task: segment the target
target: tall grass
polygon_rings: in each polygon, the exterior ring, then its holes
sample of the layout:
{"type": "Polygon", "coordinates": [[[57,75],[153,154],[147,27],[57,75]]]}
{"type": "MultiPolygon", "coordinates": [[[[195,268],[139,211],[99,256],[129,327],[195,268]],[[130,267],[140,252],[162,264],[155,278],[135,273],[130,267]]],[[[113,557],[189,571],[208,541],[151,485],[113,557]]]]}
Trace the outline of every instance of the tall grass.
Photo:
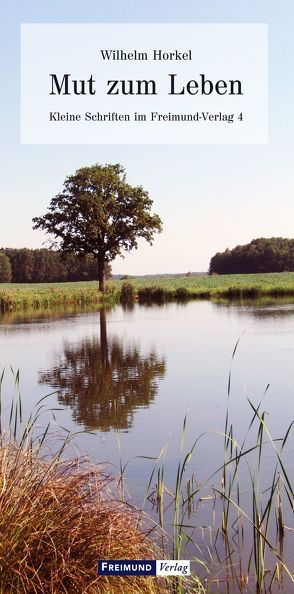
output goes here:
{"type": "MultiPolygon", "coordinates": [[[[50,457],[44,455],[50,453],[50,426],[40,433],[38,427],[40,416],[46,407],[46,398],[39,401],[33,414],[24,422],[20,394],[16,395],[9,408],[3,406],[2,395],[0,400],[1,406],[0,417],[6,419],[5,430],[2,423],[0,435],[0,593],[30,594],[93,593],[123,594],[127,593],[148,594],[162,593],[167,591],[166,583],[147,577],[117,577],[97,576],[97,559],[134,559],[155,558],[160,555],[151,534],[151,527],[134,508],[123,503],[120,499],[112,477],[105,474],[102,468],[89,462],[86,458],[77,457],[66,461],[63,455],[71,437],[65,437],[60,447],[55,447],[50,457]]],[[[19,375],[15,374],[15,384],[18,388],[19,375]]],[[[4,374],[0,377],[0,392],[2,387],[4,374]]]]}
{"type": "MultiPolygon", "coordinates": [[[[283,505],[285,500],[290,506],[290,511],[294,511],[294,494],[290,476],[284,464],[282,455],[293,426],[293,420],[289,425],[283,438],[274,440],[265,421],[266,412],[261,410],[262,401],[269,388],[269,384],[260,402],[256,407],[248,397],[247,400],[253,414],[241,446],[234,437],[234,426],[229,420],[229,403],[231,395],[231,369],[228,384],[228,403],[226,415],[224,439],[225,461],[222,471],[221,490],[215,489],[223,501],[222,524],[223,535],[227,538],[232,524],[232,515],[237,514],[235,521],[246,520],[252,528],[252,547],[248,563],[248,573],[253,562],[257,589],[261,590],[265,585],[265,579],[268,572],[266,562],[269,553],[276,559],[275,572],[277,567],[283,568],[294,584],[294,576],[283,560],[282,548],[285,531],[283,516],[283,505]],[[240,464],[246,463],[251,493],[251,514],[242,506],[239,476],[243,469],[240,464]],[[262,457],[270,445],[274,451],[275,465],[271,476],[264,477],[262,457]],[[250,432],[255,425],[256,435],[255,444],[248,448],[247,441],[250,432]],[[275,542],[271,543],[272,524],[276,524],[275,537],[275,542]],[[250,464],[248,456],[255,454],[255,465],[250,464]]],[[[233,352],[232,361],[234,359],[239,342],[238,340],[233,352]]],[[[243,531],[242,521],[238,529],[243,531]]]]}
{"type": "Polygon", "coordinates": [[[114,286],[109,284],[104,294],[98,291],[97,282],[81,282],[79,283],[62,283],[21,285],[13,284],[0,285],[0,311],[4,312],[30,309],[48,309],[60,306],[66,307],[75,306],[84,306],[96,304],[105,305],[110,305],[118,302],[120,293],[119,289],[114,286]]]}
{"type": "MultiPolygon", "coordinates": [[[[289,587],[294,585],[293,567],[289,567],[284,559],[284,539],[294,528],[285,524],[285,518],[291,516],[294,510],[294,495],[292,479],[283,459],[284,450],[292,435],[294,421],[290,422],[283,436],[274,439],[266,422],[266,413],[262,409],[262,402],[269,388],[268,385],[260,402],[256,406],[248,397],[248,406],[252,414],[240,445],[235,436],[236,428],[230,419],[230,403],[232,396],[232,367],[228,378],[227,402],[224,431],[219,436],[223,438],[224,450],[224,460],[222,465],[202,483],[198,483],[194,475],[189,474],[189,466],[197,451],[198,442],[203,439],[209,439],[209,433],[203,433],[187,450],[184,445],[187,426],[187,416],[184,420],[182,432],[179,462],[173,489],[166,478],[161,454],[154,468],[147,489],[146,497],[157,507],[159,524],[164,525],[166,517],[172,517],[173,531],[173,557],[178,559],[192,553],[193,563],[205,568],[208,584],[211,579],[210,570],[213,565],[213,550],[217,551],[217,545],[220,537],[226,553],[224,567],[227,567],[228,575],[219,577],[235,583],[235,588],[241,590],[250,580],[253,574],[257,593],[266,592],[278,581],[281,585],[283,573],[287,576],[289,587]],[[211,503],[211,532],[215,532],[215,538],[211,540],[211,549],[206,546],[201,550],[198,539],[193,535],[201,528],[197,523],[197,510],[203,501],[211,503]],[[273,471],[269,474],[263,458],[268,452],[272,450],[274,460],[273,471]],[[246,494],[242,489],[246,475],[246,494]]],[[[239,340],[232,354],[232,364],[235,357],[239,340]]]]}

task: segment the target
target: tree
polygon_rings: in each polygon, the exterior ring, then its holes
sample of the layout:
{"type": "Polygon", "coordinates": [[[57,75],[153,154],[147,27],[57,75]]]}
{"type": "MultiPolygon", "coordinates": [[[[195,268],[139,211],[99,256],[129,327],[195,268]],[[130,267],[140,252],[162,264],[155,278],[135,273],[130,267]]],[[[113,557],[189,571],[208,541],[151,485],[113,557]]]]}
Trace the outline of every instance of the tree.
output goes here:
{"type": "Polygon", "coordinates": [[[33,219],[34,229],[42,229],[54,236],[62,251],[75,253],[79,255],[94,255],[98,260],[99,290],[104,291],[105,287],[105,265],[113,260],[124,251],[129,251],[138,247],[138,238],[144,238],[148,243],[152,244],[155,232],[160,232],[162,228],[162,223],[159,216],[151,213],[152,200],[142,186],[133,187],[126,182],[126,176],[124,168],[120,164],[102,166],[98,164],[93,166],[81,168],[73,175],[65,179],[63,191],[53,198],[45,215],[33,219]]]}
{"type": "MultiPolygon", "coordinates": [[[[73,281],[94,280],[98,280],[98,266],[97,259],[92,255],[87,255],[84,257],[80,257],[72,253],[65,253],[55,250],[44,249],[10,248],[1,248],[0,252],[6,255],[10,263],[13,283],[31,282],[38,283],[43,283],[73,281]]],[[[106,278],[110,278],[111,274],[111,266],[107,263],[105,268],[106,278]]]]}
{"type": "Polygon", "coordinates": [[[83,424],[86,430],[99,430],[108,431],[112,429],[130,429],[132,425],[135,411],[141,408],[148,408],[153,402],[157,394],[159,381],[163,379],[166,371],[166,363],[164,357],[158,357],[155,351],[143,354],[139,346],[122,340],[117,336],[107,337],[106,315],[105,310],[100,309],[100,340],[96,336],[82,339],[79,343],[65,342],[63,353],[55,354],[53,368],[39,373],[39,383],[48,385],[59,392],[58,397],[59,404],[69,406],[73,413],[74,420],[79,424],[83,424]]]}
{"type": "Polygon", "coordinates": [[[294,271],[294,239],[289,239],[277,237],[271,238],[260,238],[252,240],[249,244],[236,246],[234,249],[215,254],[210,261],[209,273],[227,274],[244,273],[256,273],[275,272],[294,271]]]}
{"type": "Polygon", "coordinates": [[[11,267],[8,257],[2,252],[0,252],[0,282],[3,283],[10,283],[11,281],[12,276],[11,267]]]}

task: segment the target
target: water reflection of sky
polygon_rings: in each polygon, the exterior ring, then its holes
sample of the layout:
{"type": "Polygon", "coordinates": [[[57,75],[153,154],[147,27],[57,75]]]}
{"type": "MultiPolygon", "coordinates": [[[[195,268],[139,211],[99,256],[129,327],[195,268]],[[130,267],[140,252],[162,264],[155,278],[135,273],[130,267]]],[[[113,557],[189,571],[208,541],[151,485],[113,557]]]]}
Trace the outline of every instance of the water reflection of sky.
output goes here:
{"type": "MultiPolygon", "coordinates": [[[[266,405],[273,428],[279,430],[293,413],[292,398],[292,370],[294,359],[294,303],[279,303],[233,305],[209,302],[192,302],[183,305],[171,304],[164,307],[138,307],[126,312],[120,307],[106,312],[105,338],[108,345],[103,344],[99,312],[69,314],[65,317],[44,315],[30,322],[29,316],[15,320],[4,320],[0,328],[0,349],[1,365],[21,370],[22,390],[28,407],[48,391],[59,388],[58,382],[63,383],[64,420],[74,427],[73,416],[78,424],[83,424],[83,418],[74,412],[73,400],[66,403],[65,392],[78,402],[78,393],[83,387],[76,382],[83,376],[93,399],[99,404],[99,393],[102,400],[111,388],[111,380],[118,390],[118,377],[121,372],[121,399],[133,372],[141,377],[142,385],[130,388],[137,394],[153,386],[152,406],[148,409],[148,397],[133,407],[131,434],[128,438],[130,444],[139,430],[138,443],[149,449],[151,443],[147,436],[156,429],[156,439],[152,439],[152,448],[159,447],[169,434],[179,435],[181,421],[188,409],[194,435],[199,429],[220,430],[223,426],[226,387],[231,355],[236,340],[242,335],[233,365],[231,408],[240,428],[249,415],[246,395],[258,402],[268,382],[271,386],[266,397],[266,405]],[[102,387],[103,372],[113,364],[107,387],[102,387]],[[63,369],[62,378],[58,378],[58,367],[63,369]],[[153,367],[154,378],[147,376],[153,367]]],[[[80,394],[80,398],[85,400],[85,395],[80,394]]]]}
{"type": "MultiPolygon", "coordinates": [[[[52,403],[64,409],[57,415],[61,423],[71,429],[86,427],[100,431],[104,435],[97,452],[96,447],[90,448],[101,458],[117,460],[117,441],[115,427],[115,415],[119,414],[117,403],[121,408],[121,422],[117,422],[118,429],[128,432],[120,437],[125,457],[129,458],[138,453],[155,456],[169,440],[170,460],[177,456],[183,418],[188,410],[188,440],[203,432],[221,432],[224,426],[227,384],[231,355],[237,339],[241,336],[232,371],[231,416],[240,437],[251,415],[247,397],[258,403],[266,387],[270,384],[264,403],[271,430],[279,436],[293,414],[294,304],[286,303],[233,304],[202,301],[183,304],[170,304],[166,306],[140,307],[124,311],[121,306],[106,312],[106,323],[104,331],[108,352],[106,361],[103,345],[99,312],[82,313],[72,312],[61,318],[59,313],[42,314],[30,322],[28,315],[3,320],[0,330],[0,349],[1,365],[7,367],[6,394],[10,392],[9,365],[21,371],[21,388],[26,410],[30,410],[38,399],[50,391],[60,389],[60,394],[51,398],[52,403]]],[[[199,466],[203,471],[211,469],[215,463],[214,449],[219,437],[214,433],[207,442],[199,445],[199,466]]]]}
{"type": "MultiPolygon", "coordinates": [[[[147,460],[145,456],[156,457],[166,444],[168,448],[164,464],[167,481],[173,485],[179,456],[183,418],[187,412],[186,447],[190,447],[197,436],[204,433],[196,447],[189,471],[202,481],[209,477],[223,461],[223,435],[227,397],[227,388],[232,352],[237,340],[241,337],[232,365],[230,405],[230,420],[233,424],[236,438],[241,441],[252,416],[248,398],[256,405],[270,384],[260,408],[266,411],[266,421],[275,439],[283,436],[293,416],[294,378],[294,302],[271,301],[236,303],[202,301],[149,307],[136,306],[124,311],[120,306],[105,312],[56,312],[33,314],[10,314],[2,319],[0,330],[0,362],[6,369],[3,393],[6,401],[14,390],[10,367],[20,369],[21,387],[24,411],[29,412],[40,397],[55,389],[59,392],[49,398],[50,405],[62,409],[55,413],[58,423],[72,430],[92,429],[97,435],[80,434],[76,441],[82,449],[99,460],[113,463],[118,470],[120,462],[132,461],[127,465],[128,487],[139,503],[143,500],[147,483],[154,465],[154,460],[147,460]]],[[[263,450],[264,486],[275,465],[273,449],[270,444],[263,450]]],[[[284,454],[293,476],[293,435],[284,454]]],[[[249,478],[246,468],[240,482],[246,497],[249,478]]],[[[196,517],[205,523],[205,510],[196,517]]],[[[252,433],[247,444],[253,443],[255,437],[252,433]]]]}

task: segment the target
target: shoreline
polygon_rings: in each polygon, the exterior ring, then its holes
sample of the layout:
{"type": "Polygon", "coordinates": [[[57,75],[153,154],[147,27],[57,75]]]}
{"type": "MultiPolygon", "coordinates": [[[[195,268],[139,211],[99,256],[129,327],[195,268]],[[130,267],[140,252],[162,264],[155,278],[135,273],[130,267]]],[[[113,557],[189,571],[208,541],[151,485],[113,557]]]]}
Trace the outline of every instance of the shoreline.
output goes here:
{"type": "Polygon", "coordinates": [[[256,299],[262,297],[294,297],[294,273],[290,272],[283,273],[268,273],[236,275],[177,275],[173,276],[123,277],[109,281],[104,295],[98,291],[98,281],[89,281],[56,283],[20,284],[22,283],[0,284],[0,310],[4,312],[28,309],[49,309],[59,306],[88,306],[92,305],[105,306],[114,305],[118,303],[150,303],[183,302],[191,300],[203,299],[212,300],[224,298],[229,300],[247,298],[256,299]]]}

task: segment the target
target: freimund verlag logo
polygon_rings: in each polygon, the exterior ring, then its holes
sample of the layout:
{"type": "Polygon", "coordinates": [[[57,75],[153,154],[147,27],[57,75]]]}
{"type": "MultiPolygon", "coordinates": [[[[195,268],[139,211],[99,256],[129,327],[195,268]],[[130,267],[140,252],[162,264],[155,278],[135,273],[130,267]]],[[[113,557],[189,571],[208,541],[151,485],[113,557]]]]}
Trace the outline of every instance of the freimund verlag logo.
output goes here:
{"type": "Polygon", "coordinates": [[[184,560],[176,561],[172,560],[98,560],[98,575],[111,575],[115,576],[126,575],[143,575],[166,576],[186,576],[190,575],[190,560],[184,560]]]}

